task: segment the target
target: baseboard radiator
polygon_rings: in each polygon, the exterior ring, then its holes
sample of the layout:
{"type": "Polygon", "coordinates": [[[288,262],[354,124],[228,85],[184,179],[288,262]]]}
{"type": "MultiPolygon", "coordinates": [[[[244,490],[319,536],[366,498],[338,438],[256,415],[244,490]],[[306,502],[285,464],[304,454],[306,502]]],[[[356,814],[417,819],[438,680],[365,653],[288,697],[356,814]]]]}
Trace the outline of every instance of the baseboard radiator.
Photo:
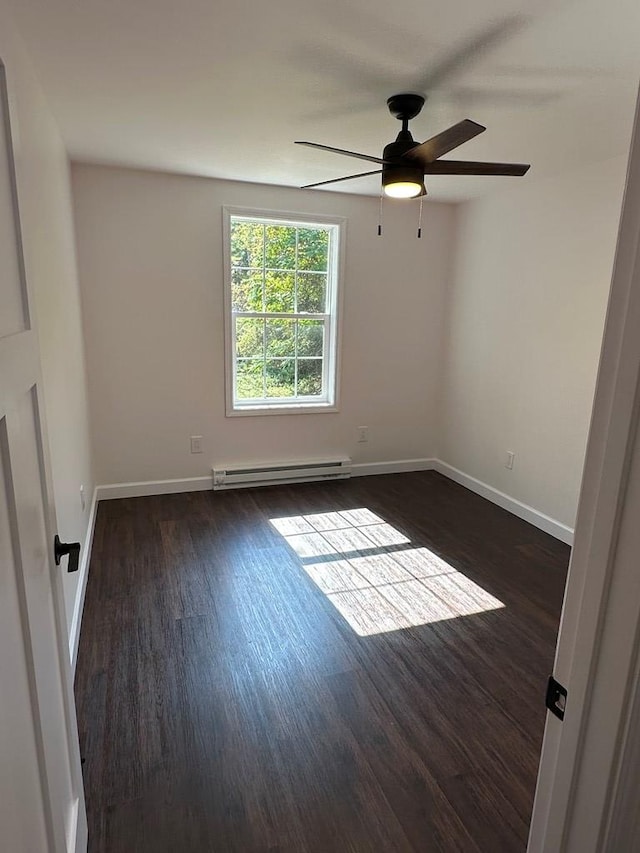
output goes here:
{"type": "Polygon", "coordinates": [[[276,463],[256,463],[249,465],[234,465],[213,467],[213,490],[262,486],[278,484],[308,482],[326,480],[345,479],[351,476],[351,459],[347,457],[325,459],[311,459],[299,461],[287,461],[276,463]]]}

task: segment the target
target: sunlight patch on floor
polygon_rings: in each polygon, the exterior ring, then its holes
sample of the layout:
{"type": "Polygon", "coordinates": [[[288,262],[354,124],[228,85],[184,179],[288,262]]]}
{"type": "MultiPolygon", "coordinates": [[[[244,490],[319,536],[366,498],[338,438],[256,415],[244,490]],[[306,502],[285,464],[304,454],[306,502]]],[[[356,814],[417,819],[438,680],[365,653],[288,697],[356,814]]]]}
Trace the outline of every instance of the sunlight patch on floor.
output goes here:
{"type": "Polygon", "coordinates": [[[367,508],[276,518],[269,520],[299,557],[303,569],[358,635],[368,636],[502,608],[504,604],[426,547],[411,547],[410,539],[367,508]]]}

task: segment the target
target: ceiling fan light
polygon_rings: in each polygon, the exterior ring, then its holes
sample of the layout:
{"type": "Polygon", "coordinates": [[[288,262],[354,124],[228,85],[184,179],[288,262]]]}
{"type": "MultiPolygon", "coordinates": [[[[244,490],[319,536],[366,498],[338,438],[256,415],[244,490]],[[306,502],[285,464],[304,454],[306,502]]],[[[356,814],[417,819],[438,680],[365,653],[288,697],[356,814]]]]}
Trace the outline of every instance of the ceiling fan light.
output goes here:
{"type": "Polygon", "coordinates": [[[422,191],[422,184],[412,181],[400,181],[385,184],[384,189],[385,195],[390,197],[403,199],[417,197],[422,191]]]}
{"type": "Polygon", "coordinates": [[[421,195],[424,191],[423,178],[423,166],[402,160],[402,158],[407,149],[415,145],[412,140],[398,140],[386,146],[384,150],[384,159],[391,162],[383,163],[382,174],[382,184],[385,195],[396,199],[410,199],[421,195]]]}

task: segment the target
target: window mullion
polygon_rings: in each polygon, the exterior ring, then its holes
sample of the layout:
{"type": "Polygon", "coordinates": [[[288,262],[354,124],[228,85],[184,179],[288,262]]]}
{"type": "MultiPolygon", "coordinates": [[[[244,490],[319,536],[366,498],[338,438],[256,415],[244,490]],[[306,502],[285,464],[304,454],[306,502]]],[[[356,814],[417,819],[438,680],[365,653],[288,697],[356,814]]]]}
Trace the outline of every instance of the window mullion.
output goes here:
{"type": "Polygon", "coordinates": [[[232,316],[237,317],[262,319],[260,318],[279,319],[285,319],[310,320],[325,321],[330,320],[331,315],[327,313],[317,313],[319,314],[307,313],[281,312],[242,312],[232,311],[232,316]]]}
{"type": "Polygon", "coordinates": [[[297,313],[298,305],[297,289],[298,285],[298,267],[299,239],[299,230],[296,226],[295,258],[294,263],[294,313],[297,313]]]}
{"type": "Polygon", "coordinates": [[[262,304],[263,312],[266,312],[266,261],[267,247],[266,224],[263,224],[263,247],[262,270],[262,304]]]}
{"type": "Polygon", "coordinates": [[[263,335],[262,336],[263,340],[262,361],[262,396],[264,400],[266,397],[266,319],[263,319],[262,327],[263,331],[263,335]]]}
{"type": "Polygon", "coordinates": [[[294,380],[295,378],[294,392],[296,399],[298,396],[298,320],[296,319],[292,322],[294,322],[294,380]]]}

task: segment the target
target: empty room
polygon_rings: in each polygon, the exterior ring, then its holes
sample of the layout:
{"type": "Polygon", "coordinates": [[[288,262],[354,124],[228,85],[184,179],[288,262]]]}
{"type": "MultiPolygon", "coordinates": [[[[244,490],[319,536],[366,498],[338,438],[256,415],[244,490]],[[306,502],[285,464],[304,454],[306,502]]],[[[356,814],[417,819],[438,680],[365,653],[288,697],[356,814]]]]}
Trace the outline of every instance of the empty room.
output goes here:
{"type": "Polygon", "coordinates": [[[2,662],[0,694],[0,846],[11,853],[235,853],[455,853],[633,853],[639,841],[640,695],[635,515],[640,477],[636,442],[640,361],[640,144],[633,135],[640,70],[640,10],[629,0],[538,3],[457,0],[446,9],[414,0],[246,3],[0,0],[2,143],[0,333],[0,517],[2,662]]]}

